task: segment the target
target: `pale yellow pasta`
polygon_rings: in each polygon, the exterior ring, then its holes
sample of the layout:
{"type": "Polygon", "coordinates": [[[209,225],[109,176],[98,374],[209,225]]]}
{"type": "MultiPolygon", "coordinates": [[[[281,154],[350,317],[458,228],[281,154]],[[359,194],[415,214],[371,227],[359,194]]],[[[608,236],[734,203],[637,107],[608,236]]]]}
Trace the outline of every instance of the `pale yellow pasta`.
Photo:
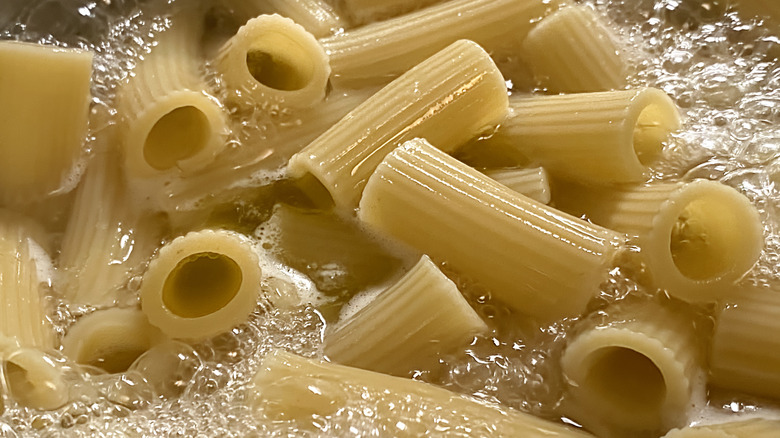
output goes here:
{"type": "Polygon", "coordinates": [[[566,379],[570,398],[566,412],[599,437],[659,436],[671,428],[686,424],[688,409],[697,403],[696,396],[701,389],[695,386],[701,373],[701,359],[693,323],[684,313],[679,313],[653,303],[643,303],[639,305],[617,305],[609,309],[609,320],[587,329],[569,341],[561,359],[562,370],[566,379]]]}
{"type": "Polygon", "coordinates": [[[778,337],[771,335],[780,329],[780,293],[772,289],[760,288],[743,289],[735,296],[725,302],[716,318],[716,325],[713,335],[710,356],[710,380],[712,384],[742,392],[773,398],[780,399],[780,351],[778,337]]]}
{"type": "Polygon", "coordinates": [[[251,19],[264,14],[277,13],[294,21],[316,37],[324,37],[334,33],[347,26],[345,22],[328,2],[323,0],[224,0],[224,2],[240,23],[244,23],[251,19]]]}
{"type": "Polygon", "coordinates": [[[559,207],[575,215],[585,214],[589,219],[605,227],[637,236],[642,258],[656,284],[677,298],[691,302],[712,302],[721,298],[731,290],[733,284],[743,277],[757,261],[763,246],[763,229],[757,210],[748,199],[732,188],[714,181],[699,180],[688,183],[672,183],[618,187],[610,190],[600,190],[570,187],[559,191],[555,201],[559,207]]]}
{"type": "Polygon", "coordinates": [[[549,178],[545,169],[541,167],[534,168],[517,168],[488,170],[483,173],[498,182],[519,193],[544,204],[550,204],[551,196],[549,178]]]}
{"type": "Polygon", "coordinates": [[[2,369],[6,387],[11,398],[23,406],[43,410],[52,410],[60,407],[67,403],[70,397],[70,388],[64,378],[62,366],[53,360],[40,350],[33,348],[21,348],[5,352],[2,363],[2,369]]]}
{"type": "Polygon", "coordinates": [[[248,239],[236,233],[217,230],[204,230],[180,236],[162,247],[144,274],[140,292],[142,308],[150,322],[171,338],[188,339],[203,339],[226,331],[247,320],[250,313],[255,309],[260,288],[261,274],[258,257],[248,239]]]}
{"type": "Polygon", "coordinates": [[[442,355],[459,347],[466,346],[475,335],[487,332],[487,326],[467,302],[453,282],[445,276],[427,256],[423,256],[417,264],[400,279],[347,319],[339,322],[332,332],[326,335],[324,353],[331,361],[377,372],[404,377],[416,370],[432,370],[442,355]]]}
{"type": "Polygon", "coordinates": [[[214,66],[221,75],[225,86],[233,92],[244,95],[260,106],[289,108],[311,107],[323,100],[330,72],[327,55],[316,39],[302,27],[290,19],[275,15],[262,15],[251,19],[237,31],[236,35],[229,39],[219,51],[214,66]]]}
{"type": "Polygon", "coordinates": [[[780,430],[780,421],[766,419],[755,418],[747,420],[702,426],[688,427],[673,430],[666,434],[663,438],[775,438],[780,430]]]}
{"type": "Polygon", "coordinates": [[[496,57],[500,51],[512,52],[518,50],[527,33],[539,19],[555,9],[558,1],[532,0],[452,0],[384,21],[371,24],[320,40],[330,58],[334,83],[347,87],[357,87],[372,83],[385,83],[403,73],[421,61],[459,39],[467,39],[475,41],[496,57]]]}
{"type": "Polygon", "coordinates": [[[585,5],[566,7],[545,18],[541,23],[531,30],[523,43],[523,58],[531,67],[541,84],[551,92],[560,93],[592,92],[622,89],[627,86],[628,66],[618,47],[615,37],[599,15],[591,8],[585,5]]]}
{"type": "Polygon", "coordinates": [[[253,386],[248,395],[248,402],[258,416],[274,422],[291,424],[299,432],[321,432],[313,419],[326,419],[336,415],[353,400],[359,400],[372,406],[371,412],[359,411],[370,417],[371,425],[386,435],[400,438],[425,436],[434,430],[443,435],[450,433],[460,436],[543,438],[566,437],[591,437],[589,434],[517,411],[504,409],[422,382],[305,358],[278,350],[265,355],[253,380],[253,386]]]}
{"type": "Polygon", "coordinates": [[[64,184],[81,152],[86,139],[90,97],[90,83],[93,54],[87,51],[11,41],[0,41],[0,201],[3,205],[24,203],[39,199],[58,189],[64,184]]]}
{"type": "Polygon", "coordinates": [[[62,350],[64,354],[77,363],[100,368],[110,373],[118,373],[126,371],[136,358],[157,344],[165,340],[164,335],[155,327],[150,324],[143,312],[135,308],[111,308],[103,310],[99,310],[80,319],[70,327],[62,342],[62,350]]]}
{"type": "Polygon", "coordinates": [[[375,94],[289,160],[288,172],[296,178],[310,172],[327,188],[337,206],[351,209],[356,206],[365,183],[382,158],[401,142],[417,137],[427,138],[431,143],[449,152],[498,123],[506,114],[507,96],[503,78],[488,54],[472,41],[461,40],[450,45],[413,68],[375,94]]]}
{"type": "Polygon", "coordinates": [[[595,294],[623,240],[621,234],[593,225],[522,196],[433,147],[424,140],[416,138],[399,147],[387,156],[369,180],[360,203],[358,218],[374,229],[399,240],[429,255],[437,262],[446,262],[450,268],[488,289],[493,297],[526,314],[546,322],[567,316],[577,316],[584,311],[587,303],[595,294]]]}
{"type": "Polygon", "coordinates": [[[631,90],[549,96],[523,96],[510,98],[508,117],[488,142],[510,145],[545,168],[552,174],[566,179],[593,184],[606,184],[644,181],[648,175],[648,165],[660,156],[668,135],[680,127],[680,117],[674,102],[662,91],[651,87],[631,90]]]}
{"type": "Polygon", "coordinates": [[[226,113],[217,99],[210,95],[201,73],[202,61],[198,48],[202,37],[202,15],[198,6],[191,9],[180,8],[172,16],[170,27],[156,35],[156,45],[138,61],[130,78],[118,91],[117,108],[123,135],[119,142],[123,146],[125,167],[129,178],[152,177],[165,173],[192,172],[209,164],[224,147],[228,130],[226,113]]]}
{"type": "Polygon", "coordinates": [[[342,0],[343,6],[349,16],[351,22],[358,24],[365,24],[370,22],[383,20],[419,9],[436,3],[440,3],[443,0],[342,0]]]}

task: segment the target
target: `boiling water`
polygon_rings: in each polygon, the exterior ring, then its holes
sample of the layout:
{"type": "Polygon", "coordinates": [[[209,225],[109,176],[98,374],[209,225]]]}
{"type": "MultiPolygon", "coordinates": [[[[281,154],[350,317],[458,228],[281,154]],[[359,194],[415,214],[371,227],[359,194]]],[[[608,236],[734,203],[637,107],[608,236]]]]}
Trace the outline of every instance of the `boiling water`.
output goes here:
{"type": "MultiPolygon", "coordinates": [[[[724,0],[594,0],[591,4],[612,21],[635,70],[631,84],[660,87],[672,97],[685,115],[685,127],[672,137],[664,160],[653,167],[654,180],[673,180],[703,177],[724,182],[746,195],[759,209],[765,228],[766,248],[745,282],[772,284],[780,279],[780,193],[780,62],[780,29],[770,29],[756,21],[725,10],[724,0]]],[[[272,348],[282,348],[307,356],[321,356],[323,330],[332,319],[311,304],[344,305],[323,297],[307,276],[270,261],[265,270],[275,274],[263,285],[267,292],[288,288],[298,289],[308,305],[278,310],[262,301],[247,323],[206,342],[191,345],[177,341],[146,352],[125,374],[109,375],[83,369],[52,352],[52,359],[62,363],[74,388],[70,404],[51,412],[32,411],[6,399],[6,411],[0,418],[0,436],[92,437],[134,434],[165,436],[290,436],[298,432],[289,425],[259,423],[245,406],[246,386],[263,355],[272,348]]],[[[467,349],[446,356],[438,369],[415,373],[413,377],[445,386],[449,389],[560,421],[564,397],[558,361],[563,343],[577,321],[566,320],[541,328],[498,303],[476,285],[461,283],[460,288],[492,329],[489,336],[477,338],[467,349]]],[[[46,0],[31,3],[5,0],[0,7],[0,37],[91,49],[96,52],[90,139],[84,152],[100,145],[100,131],[113,125],[116,114],[113,103],[116,86],[127,77],[137,59],[152,48],[156,34],[167,29],[166,3],[148,0],[46,0]]],[[[202,194],[175,194],[175,182],[166,181],[165,197],[147,202],[174,202],[166,208],[173,212],[218,205],[195,223],[216,223],[249,233],[269,218],[276,200],[315,208],[318,204],[280,182],[279,164],[374,90],[343,94],[334,89],[327,104],[338,110],[291,114],[280,108],[265,107],[247,111],[233,108],[233,130],[228,153],[240,154],[252,143],[265,141],[274,146],[265,158],[243,169],[242,177],[225,187],[251,196],[235,202],[225,198],[201,200],[202,194]]],[[[642,287],[642,273],[631,263],[629,259],[611,271],[591,309],[590,319],[604,318],[603,306],[633,296],[655,297],[656,292],[642,287]]],[[[370,402],[356,401],[319,425],[325,436],[381,436],[372,428],[370,402]]],[[[774,417],[775,406],[729,393],[711,393],[709,406],[702,406],[694,422],[709,422],[738,411],[774,417]]],[[[29,206],[29,213],[43,218],[55,237],[61,234],[71,197],[60,193],[40,205],[29,206]]],[[[78,317],[94,309],[73,307],[57,299],[55,281],[51,299],[54,309],[52,318],[61,336],[78,317]]],[[[217,12],[209,22],[214,35],[230,35],[231,28],[217,12]]],[[[706,331],[710,326],[712,308],[687,309],[706,331]]],[[[130,303],[137,301],[138,278],[132,278],[126,291],[130,303]]],[[[218,77],[206,71],[217,96],[227,97],[218,77]]],[[[260,228],[259,252],[274,245],[260,228]]],[[[349,275],[332,267],[321,276],[349,275]]],[[[174,222],[174,227],[194,226],[191,219],[174,222]]],[[[357,303],[342,310],[353,313],[357,303]]]]}

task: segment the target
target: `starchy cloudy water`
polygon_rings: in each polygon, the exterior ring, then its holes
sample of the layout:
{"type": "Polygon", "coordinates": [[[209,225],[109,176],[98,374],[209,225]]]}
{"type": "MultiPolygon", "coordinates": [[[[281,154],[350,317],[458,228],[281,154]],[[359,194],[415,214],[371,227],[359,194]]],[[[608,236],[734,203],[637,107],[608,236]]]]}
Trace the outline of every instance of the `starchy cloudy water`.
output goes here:
{"type": "MultiPolygon", "coordinates": [[[[748,275],[745,282],[776,283],[780,278],[780,223],[778,214],[780,178],[780,28],[772,30],[732,10],[725,15],[725,0],[594,0],[589,3],[612,21],[634,69],[630,84],[659,87],[671,96],[684,114],[684,127],[671,138],[664,160],[653,165],[653,180],[675,180],[702,177],[720,181],[744,193],[758,208],[765,228],[766,246],[756,267],[748,275]]],[[[90,374],[54,352],[51,358],[65,364],[74,387],[70,403],[56,411],[44,412],[24,408],[8,400],[0,421],[0,437],[80,437],[143,435],[192,437],[287,436],[296,432],[284,425],[259,423],[244,404],[246,386],[263,355],[272,348],[282,348],[307,356],[321,356],[322,333],[350,296],[358,293],[341,265],[309,266],[309,277],[268,262],[277,279],[263,285],[267,289],[298,286],[307,302],[319,305],[277,310],[262,302],[246,324],[208,341],[192,345],[180,342],[147,352],[126,374],[90,374]],[[325,278],[318,293],[310,277],[325,278]],[[176,378],[158,380],[160,374],[176,378]]],[[[413,377],[554,420],[561,418],[560,406],[564,401],[558,358],[573,321],[561,321],[549,327],[537,328],[472,284],[460,283],[468,299],[493,328],[489,336],[477,338],[468,349],[449,355],[438,370],[418,373],[413,377]]],[[[113,124],[115,89],[168,24],[164,1],[123,0],[119,1],[57,0],[29,2],[18,0],[0,5],[0,34],[2,38],[86,48],[96,51],[91,126],[94,133],[113,124]]],[[[248,199],[217,206],[219,224],[261,238],[258,248],[273,249],[275,241],[268,228],[254,229],[270,217],[276,199],[306,205],[311,201],[277,181],[279,164],[371,92],[366,90],[343,96],[336,90],[328,99],[337,110],[289,114],[278,108],[261,108],[235,115],[229,153],[240,153],[245,143],[261,141],[274,145],[265,161],[251,167],[230,188],[239,192],[249,185],[258,187],[248,199]],[[292,143],[277,139],[296,138],[292,143]]],[[[599,319],[603,305],[634,295],[655,294],[642,286],[642,276],[628,256],[626,262],[612,270],[591,310],[597,311],[590,318],[599,319]]],[[[371,403],[356,400],[319,425],[325,436],[374,436],[371,403]]],[[[726,393],[715,393],[693,422],[707,422],[738,411],[776,417],[776,408],[753,398],[726,393]]],[[[60,194],[32,208],[57,237],[63,230],[70,195],[60,194]]],[[[94,310],[70,306],[57,298],[55,281],[51,299],[56,330],[61,334],[79,317],[94,310]]],[[[174,202],[173,212],[206,205],[197,195],[183,195],[179,201],[165,193],[160,199],[139,196],[142,203],[174,202]]],[[[212,35],[229,34],[222,16],[215,14],[210,21],[212,35]]],[[[705,329],[710,322],[711,308],[689,309],[705,329]]],[[[126,303],[136,302],[139,277],[131,280],[124,294],[126,303]]],[[[215,94],[225,97],[218,77],[208,71],[215,94]]],[[[87,149],[100,146],[98,135],[87,143],[87,149]]],[[[173,213],[170,219],[185,221],[173,213]]],[[[389,255],[404,258],[394,250],[389,255]]]]}

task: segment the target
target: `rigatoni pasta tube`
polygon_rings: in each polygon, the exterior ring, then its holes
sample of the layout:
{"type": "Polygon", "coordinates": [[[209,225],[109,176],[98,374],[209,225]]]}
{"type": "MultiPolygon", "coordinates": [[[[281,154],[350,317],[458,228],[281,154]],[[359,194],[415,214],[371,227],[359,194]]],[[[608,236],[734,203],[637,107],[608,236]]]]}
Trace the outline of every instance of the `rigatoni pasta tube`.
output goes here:
{"type": "Polygon", "coordinates": [[[610,308],[610,320],[588,329],[570,340],[561,358],[562,370],[567,381],[569,400],[565,415],[570,415],[592,432],[603,437],[642,436],[658,436],[673,427],[684,425],[687,417],[687,409],[693,405],[695,382],[701,372],[701,353],[697,348],[693,322],[683,314],[678,313],[654,303],[645,303],[641,305],[619,305],[610,308]]]}
{"type": "Polygon", "coordinates": [[[687,427],[673,430],[666,434],[663,438],[775,438],[780,430],[780,421],[760,418],[755,418],[747,420],[693,427],[687,427]]]}
{"type": "Polygon", "coordinates": [[[507,46],[509,51],[518,50],[522,41],[535,22],[555,8],[556,2],[541,0],[452,0],[388,20],[371,24],[320,40],[330,58],[334,83],[347,87],[357,87],[372,83],[385,83],[457,40],[462,39],[473,40],[494,55],[499,50],[507,46]]]}
{"type": "Polygon", "coordinates": [[[647,177],[648,165],[661,155],[664,142],[670,133],[680,127],[680,117],[674,102],[662,91],[651,87],[631,90],[549,96],[513,97],[510,101],[509,115],[498,130],[488,141],[509,144],[559,177],[589,184],[606,184],[644,181],[647,177]]]}
{"type": "Polygon", "coordinates": [[[346,320],[341,322],[325,338],[325,354],[333,361],[350,366],[403,377],[415,370],[430,370],[441,355],[460,346],[465,346],[477,334],[487,332],[487,326],[471,307],[451,280],[447,278],[427,256],[423,256],[417,264],[399,280],[346,320]]]}
{"type": "Polygon", "coordinates": [[[714,181],[698,180],[688,183],[672,183],[616,187],[602,190],[570,187],[559,191],[560,196],[555,196],[556,205],[575,215],[585,214],[590,220],[603,226],[637,236],[642,258],[657,286],[666,289],[670,295],[689,302],[714,302],[729,292],[732,287],[757,261],[763,246],[763,229],[757,210],[748,199],[729,186],[714,181]]]}
{"type": "Polygon", "coordinates": [[[287,171],[296,178],[310,172],[327,188],[337,206],[351,208],[356,207],[366,181],[385,155],[401,142],[417,137],[424,137],[449,153],[465,142],[497,124],[506,115],[507,95],[503,77],[487,53],[475,43],[463,40],[456,42],[427,59],[385,87],[351,112],[335,125],[290,159],[287,171]]]}
{"type": "Polygon", "coordinates": [[[219,51],[214,66],[221,75],[226,87],[239,93],[246,93],[256,104],[296,108],[313,106],[324,98],[330,71],[327,56],[317,40],[303,28],[290,19],[277,15],[262,15],[248,21],[219,51]]]}
{"type": "Polygon", "coordinates": [[[534,168],[521,168],[499,169],[488,170],[483,173],[498,182],[519,193],[544,204],[549,204],[551,199],[551,191],[547,172],[541,167],[534,168]]]}
{"type": "Polygon", "coordinates": [[[142,308],[150,322],[172,338],[201,339],[226,331],[246,320],[255,307],[260,288],[261,274],[258,257],[247,238],[233,232],[213,230],[204,230],[180,236],[164,246],[149,266],[143,277],[140,293],[142,308]]]}
{"type": "Polygon", "coordinates": [[[442,0],[343,0],[343,8],[349,17],[351,22],[357,24],[364,24],[375,21],[380,21],[434,4],[442,2],[442,0]]]}
{"type": "Polygon", "coordinates": [[[40,350],[33,348],[19,348],[5,352],[2,362],[2,366],[5,385],[11,397],[23,406],[43,410],[54,410],[64,405],[69,399],[70,388],[65,379],[63,367],[40,350]]]}
{"type": "Polygon", "coordinates": [[[226,115],[218,100],[209,95],[206,84],[200,73],[201,59],[198,48],[202,35],[202,18],[198,7],[185,11],[181,8],[172,16],[170,27],[157,35],[157,44],[136,64],[133,76],[118,90],[117,111],[121,119],[123,138],[120,142],[124,148],[125,167],[129,177],[151,177],[166,172],[191,172],[208,165],[224,147],[228,131],[226,115]]]}
{"type": "Polygon", "coordinates": [[[544,321],[579,315],[595,294],[623,240],[621,234],[590,224],[520,195],[440,151],[421,139],[415,139],[404,144],[389,154],[369,180],[360,203],[358,217],[369,226],[422,251],[438,262],[446,262],[452,269],[489,289],[494,296],[520,311],[544,321]]]}
{"type": "Polygon", "coordinates": [[[523,58],[532,69],[540,82],[551,92],[561,93],[592,92],[614,90],[625,88],[627,84],[628,67],[618,48],[614,36],[598,14],[588,6],[571,6],[562,9],[545,18],[535,28],[531,30],[523,43],[523,58]]]}
{"type": "Polygon", "coordinates": [[[333,7],[326,0],[223,0],[238,21],[242,24],[253,18],[266,14],[277,13],[294,21],[316,37],[323,37],[332,34],[345,27],[346,24],[333,7]]]}
{"type": "Polygon", "coordinates": [[[756,288],[741,290],[734,298],[729,298],[716,317],[716,325],[713,335],[710,355],[710,382],[718,386],[780,400],[780,341],[775,335],[780,329],[780,294],[776,290],[756,288]]]}
{"type": "Polygon", "coordinates": [[[431,431],[458,436],[551,438],[587,438],[591,435],[567,426],[542,419],[517,411],[504,409],[422,382],[305,358],[279,350],[267,354],[263,359],[248,395],[248,402],[258,415],[278,423],[289,423],[298,434],[302,430],[318,433],[314,419],[328,418],[338,415],[340,410],[351,403],[370,404],[371,409],[362,409],[355,412],[367,416],[366,420],[383,435],[397,437],[417,437],[429,435],[431,431]]]}
{"type": "Polygon", "coordinates": [[[165,338],[161,331],[150,324],[146,316],[140,309],[132,308],[111,308],[103,310],[99,310],[80,319],[70,327],[62,342],[63,353],[75,362],[100,368],[110,373],[125,372],[135,359],[158,343],[162,342],[165,338]]]}
{"type": "Polygon", "coordinates": [[[28,202],[42,197],[60,187],[80,155],[86,138],[90,98],[90,83],[93,54],[87,51],[2,40],[0,44],[0,201],[3,205],[28,202]]]}

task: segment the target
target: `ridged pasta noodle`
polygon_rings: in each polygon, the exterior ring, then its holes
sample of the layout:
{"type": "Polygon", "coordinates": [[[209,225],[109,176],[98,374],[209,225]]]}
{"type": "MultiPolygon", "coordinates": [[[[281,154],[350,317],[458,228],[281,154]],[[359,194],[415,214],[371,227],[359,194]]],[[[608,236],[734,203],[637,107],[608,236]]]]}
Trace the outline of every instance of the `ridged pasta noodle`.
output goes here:
{"type": "Polygon", "coordinates": [[[21,405],[40,410],[54,410],[66,404],[70,397],[70,388],[64,377],[61,365],[36,348],[20,348],[6,352],[2,361],[2,369],[6,387],[11,397],[21,405]]]}
{"type": "Polygon", "coordinates": [[[487,332],[487,326],[467,302],[453,282],[445,276],[427,256],[423,256],[415,266],[400,279],[345,321],[341,321],[325,338],[324,354],[334,362],[387,374],[404,377],[414,370],[431,370],[441,355],[461,346],[465,346],[475,335],[487,332]]]}
{"type": "Polygon", "coordinates": [[[303,27],[315,37],[324,37],[334,33],[347,26],[345,22],[328,2],[323,0],[223,0],[238,21],[242,24],[253,18],[265,14],[277,13],[292,20],[303,27]]]}
{"type": "Polygon", "coordinates": [[[704,426],[688,427],[673,430],[666,434],[663,438],[772,438],[776,437],[780,428],[780,421],[756,418],[754,419],[709,425],[704,426]]]}
{"type": "Polygon", "coordinates": [[[190,9],[179,8],[172,17],[170,27],[156,35],[157,44],[136,64],[133,76],[118,90],[117,111],[121,119],[123,137],[120,141],[124,148],[125,169],[130,178],[143,178],[156,176],[166,172],[193,172],[212,162],[214,158],[225,147],[225,139],[228,132],[227,117],[219,101],[210,95],[205,82],[200,73],[202,60],[198,50],[202,34],[202,16],[198,7],[190,9]]]}
{"type": "Polygon", "coordinates": [[[533,168],[523,168],[497,169],[484,171],[485,175],[519,193],[544,204],[549,204],[551,199],[551,193],[548,174],[544,168],[539,167],[533,168]]]}
{"type": "Polygon", "coordinates": [[[225,85],[233,92],[248,95],[256,104],[291,108],[310,107],[323,100],[330,72],[327,56],[317,40],[302,27],[290,19],[277,15],[261,15],[248,21],[219,51],[214,66],[221,75],[225,85]]]}
{"type": "Polygon", "coordinates": [[[488,54],[474,42],[462,40],[456,42],[419,64],[385,87],[351,112],[331,128],[290,159],[287,171],[296,178],[310,172],[327,188],[337,206],[350,209],[356,206],[365,183],[382,158],[401,142],[417,137],[427,138],[431,143],[449,152],[498,123],[505,115],[507,102],[506,87],[502,76],[488,54]]]}
{"type": "Polygon", "coordinates": [[[590,437],[587,433],[517,411],[504,409],[469,398],[432,385],[417,381],[305,358],[278,350],[265,355],[252,381],[254,385],[248,395],[249,403],[258,415],[278,423],[291,423],[298,434],[302,431],[320,432],[311,419],[333,417],[352,400],[360,399],[371,404],[370,423],[388,437],[415,437],[424,436],[434,430],[442,434],[452,433],[461,436],[547,438],[590,437]]]}
{"type": "Polygon", "coordinates": [[[150,322],[171,338],[186,339],[202,339],[224,332],[245,321],[256,306],[260,286],[261,274],[258,257],[248,240],[237,233],[217,230],[202,230],[181,236],[162,247],[145,272],[140,292],[142,307],[150,322]]]}
{"type": "Polygon", "coordinates": [[[596,293],[624,238],[618,233],[590,224],[520,195],[440,151],[420,138],[405,143],[387,156],[369,180],[359,206],[358,218],[376,230],[401,241],[427,254],[437,262],[446,262],[450,268],[487,288],[495,298],[524,313],[545,322],[568,316],[576,316],[584,311],[587,303],[596,293]]]}
{"type": "Polygon", "coordinates": [[[509,114],[495,134],[487,141],[510,145],[558,177],[591,184],[607,184],[645,181],[648,175],[648,165],[661,155],[663,145],[669,134],[680,127],[680,117],[674,102],[662,91],[651,87],[629,90],[549,96],[523,96],[510,98],[509,114]]]}
{"type": "Polygon", "coordinates": [[[351,22],[357,24],[364,24],[376,21],[386,20],[389,18],[413,11],[434,4],[442,2],[442,0],[342,0],[344,10],[346,10],[351,22]]]}
{"type": "Polygon", "coordinates": [[[701,357],[697,345],[693,322],[682,313],[677,313],[654,303],[644,303],[640,306],[632,304],[612,306],[610,320],[586,329],[569,341],[561,360],[562,371],[568,383],[569,405],[566,412],[599,437],[658,436],[671,428],[685,425],[688,409],[694,405],[696,380],[701,372],[701,357]]]}
{"type": "Polygon", "coordinates": [[[595,11],[587,6],[572,6],[563,8],[547,17],[531,30],[523,43],[523,58],[534,72],[537,78],[549,91],[557,93],[597,92],[622,89],[627,86],[628,67],[616,44],[614,35],[595,11]]]}
{"type": "Polygon", "coordinates": [[[733,286],[757,261],[763,246],[763,229],[757,210],[748,199],[732,188],[716,181],[698,180],[688,183],[670,183],[619,187],[609,190],[601,190],[571,187],[560,191],[555,200],[559,207],[575,215],[585,214],[592,221],[608,228],[638,236],[638,243],[642,250],[640,254],[656,284],[677,298],[691,302],[713,302],[727,294],[733,286]]]}
{"type": "Polygon", "coordinates": [[[86,140],[90,98],[90,84],[93,54],[88,51],[10,41],[0,41],[0,205],[19,204],[39,199],[61,187],[66,177],[70,174],[86,140]]]}

